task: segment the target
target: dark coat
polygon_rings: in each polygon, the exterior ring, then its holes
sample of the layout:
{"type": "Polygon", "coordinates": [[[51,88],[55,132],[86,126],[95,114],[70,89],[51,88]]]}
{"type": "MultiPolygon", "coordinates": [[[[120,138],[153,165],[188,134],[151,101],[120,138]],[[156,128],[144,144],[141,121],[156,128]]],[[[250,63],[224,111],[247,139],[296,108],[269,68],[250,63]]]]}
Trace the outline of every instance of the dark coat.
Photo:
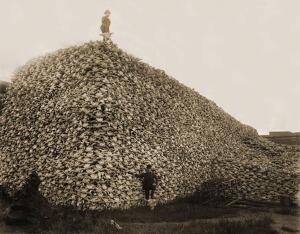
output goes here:
{"type": "Polygon", "coordinates": [[[146,173],[142,173],[135,176],[139,178],[142,180],[142,185],[144,190],[153,189],[155,189],[157,185],[158,180],[156,175],[154,174],[156,173],[150,172],[144,172],[146,173]]]}

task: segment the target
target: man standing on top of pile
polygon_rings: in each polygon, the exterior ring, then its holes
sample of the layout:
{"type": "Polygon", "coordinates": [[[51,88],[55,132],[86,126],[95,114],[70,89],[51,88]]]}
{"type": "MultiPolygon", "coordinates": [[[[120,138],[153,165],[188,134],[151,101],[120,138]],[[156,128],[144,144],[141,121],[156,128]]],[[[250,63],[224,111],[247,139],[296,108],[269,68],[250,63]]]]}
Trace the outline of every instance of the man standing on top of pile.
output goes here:
{"type": "Polygon", "coordinates": [[[109,10],[107,10],[104,12],[104,16],[102,18],[102,24],[100,28],[101,28],[103,39],[105,41],[109,39],[110,39],[111,34],[109,29],[111,22],[109,18],[109,17],[111,13],[109,10]]]}
{"type": "Polygon", "coordinates": [[[145,193],[145,197],[148,202],[149,200],[149,194],[151,197],[151,199],[154,199],[154,194],[158,181],[156,174],[151,169],[151,165],[147,165],[145,173],[137,174],[136,173],[136,177],[140,178],[142,181],[142,187],[145,193]]]}

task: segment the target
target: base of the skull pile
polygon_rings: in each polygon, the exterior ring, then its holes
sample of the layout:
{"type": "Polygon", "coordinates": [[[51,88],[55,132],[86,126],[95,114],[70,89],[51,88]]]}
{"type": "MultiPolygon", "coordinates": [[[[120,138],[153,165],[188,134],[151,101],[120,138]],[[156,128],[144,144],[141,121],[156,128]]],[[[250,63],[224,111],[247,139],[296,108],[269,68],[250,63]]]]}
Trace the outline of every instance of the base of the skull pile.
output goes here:
{"type": "Polygon", "coordinates": [[[156,208],[157,202],[155,199],[149,199],[147,202],[147,204],[150,209],[150,210],[154,210],[155,206],[156,208]]]}
{"type": "MultiPolygon", "coordinates": [[[[288,202],[276,203],[270,203],[258,201],[250,201],[239,199],[231,200],[235,197],[225,197],[223,191],[224,181],[220,180],[212,180],[203,185],[202,189],[187,197],[182,198],[163,204],[157,199],[142,200],[141,206],[132,208],[127,210],[80,210],[75,207],[60,207],[49,204],[46,200],[39,192],[39,177],[34,172],[26,182],[22,188],[12,196],[6,191],[5,186],[0,186],[0,200],[1,204],[0,209],[5,209],[4,216],[0,218],[0,232],[21,232],[25,231],[30,232],[43,231],[46,233],[66,232],[71,233],[82,231],[92,233],[96,232],[107,233],[121,233],[132,230],[137,223],[146,226],[155,223],[161,227],[170,228],[168,223],[181,222],[191,222],[193,219],[198,221],[202,219],[206,222],[207,219],[221,220],[230,217],[238,217],[242,214],[256,216],[270,212],[296,216],[299,209],[295,207],[280,207],[288,202]],[[14,229],[1,229],[1,222],[14,229]]],[[[201,227],[195,227],[196,231],[201,231],[201,227]]],[[[283,197],[281,201],[287,201],[283,197]]]]}

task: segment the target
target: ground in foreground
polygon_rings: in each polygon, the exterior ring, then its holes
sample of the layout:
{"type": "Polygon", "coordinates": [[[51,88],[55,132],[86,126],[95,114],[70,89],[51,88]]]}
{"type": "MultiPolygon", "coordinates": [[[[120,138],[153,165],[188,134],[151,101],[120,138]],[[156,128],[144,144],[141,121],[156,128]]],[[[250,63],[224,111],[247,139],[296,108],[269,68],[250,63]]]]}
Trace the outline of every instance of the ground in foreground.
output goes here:
{"type": "Polygon", "coordinates": [[[287,209],[264,207],[257,208],[249,207],[245,208],[229,207],[220,207],[206,206],[198,204],[193,204],[185,202],[177,202],[166,205],[159,205],[152,211],[145,207],[140,207],[125,211],[118,210],[101,212],[83,211],[77,211],[67,208],[60,208],[54,209],[37,224],[32,225],[14,226],[15,225],[8,226],[4,224],[3,219],[0,222],[0,233],[42,233],[46,234],[67,233],[103,233],[138,234],[143,233],[172,234],[199,233],[207,234],[214,233],[232,233],[289,233],[296,232],[299,218],[299,210],[296,208],[287,209]]]}

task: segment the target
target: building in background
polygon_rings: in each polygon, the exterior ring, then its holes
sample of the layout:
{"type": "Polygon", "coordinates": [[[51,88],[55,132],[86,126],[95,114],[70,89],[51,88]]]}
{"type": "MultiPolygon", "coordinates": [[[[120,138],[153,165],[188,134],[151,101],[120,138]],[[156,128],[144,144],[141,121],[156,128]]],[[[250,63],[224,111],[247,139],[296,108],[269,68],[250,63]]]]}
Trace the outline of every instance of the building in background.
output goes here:
{"type": "Polygon", "coordinates": [[[270,132],[269,135],[264,135],[262,136],[276,143],[292,145],[300,145],[300,132],[296,132],[294,133],[287,131],[284,131],[280,132],[270,132]]]}

